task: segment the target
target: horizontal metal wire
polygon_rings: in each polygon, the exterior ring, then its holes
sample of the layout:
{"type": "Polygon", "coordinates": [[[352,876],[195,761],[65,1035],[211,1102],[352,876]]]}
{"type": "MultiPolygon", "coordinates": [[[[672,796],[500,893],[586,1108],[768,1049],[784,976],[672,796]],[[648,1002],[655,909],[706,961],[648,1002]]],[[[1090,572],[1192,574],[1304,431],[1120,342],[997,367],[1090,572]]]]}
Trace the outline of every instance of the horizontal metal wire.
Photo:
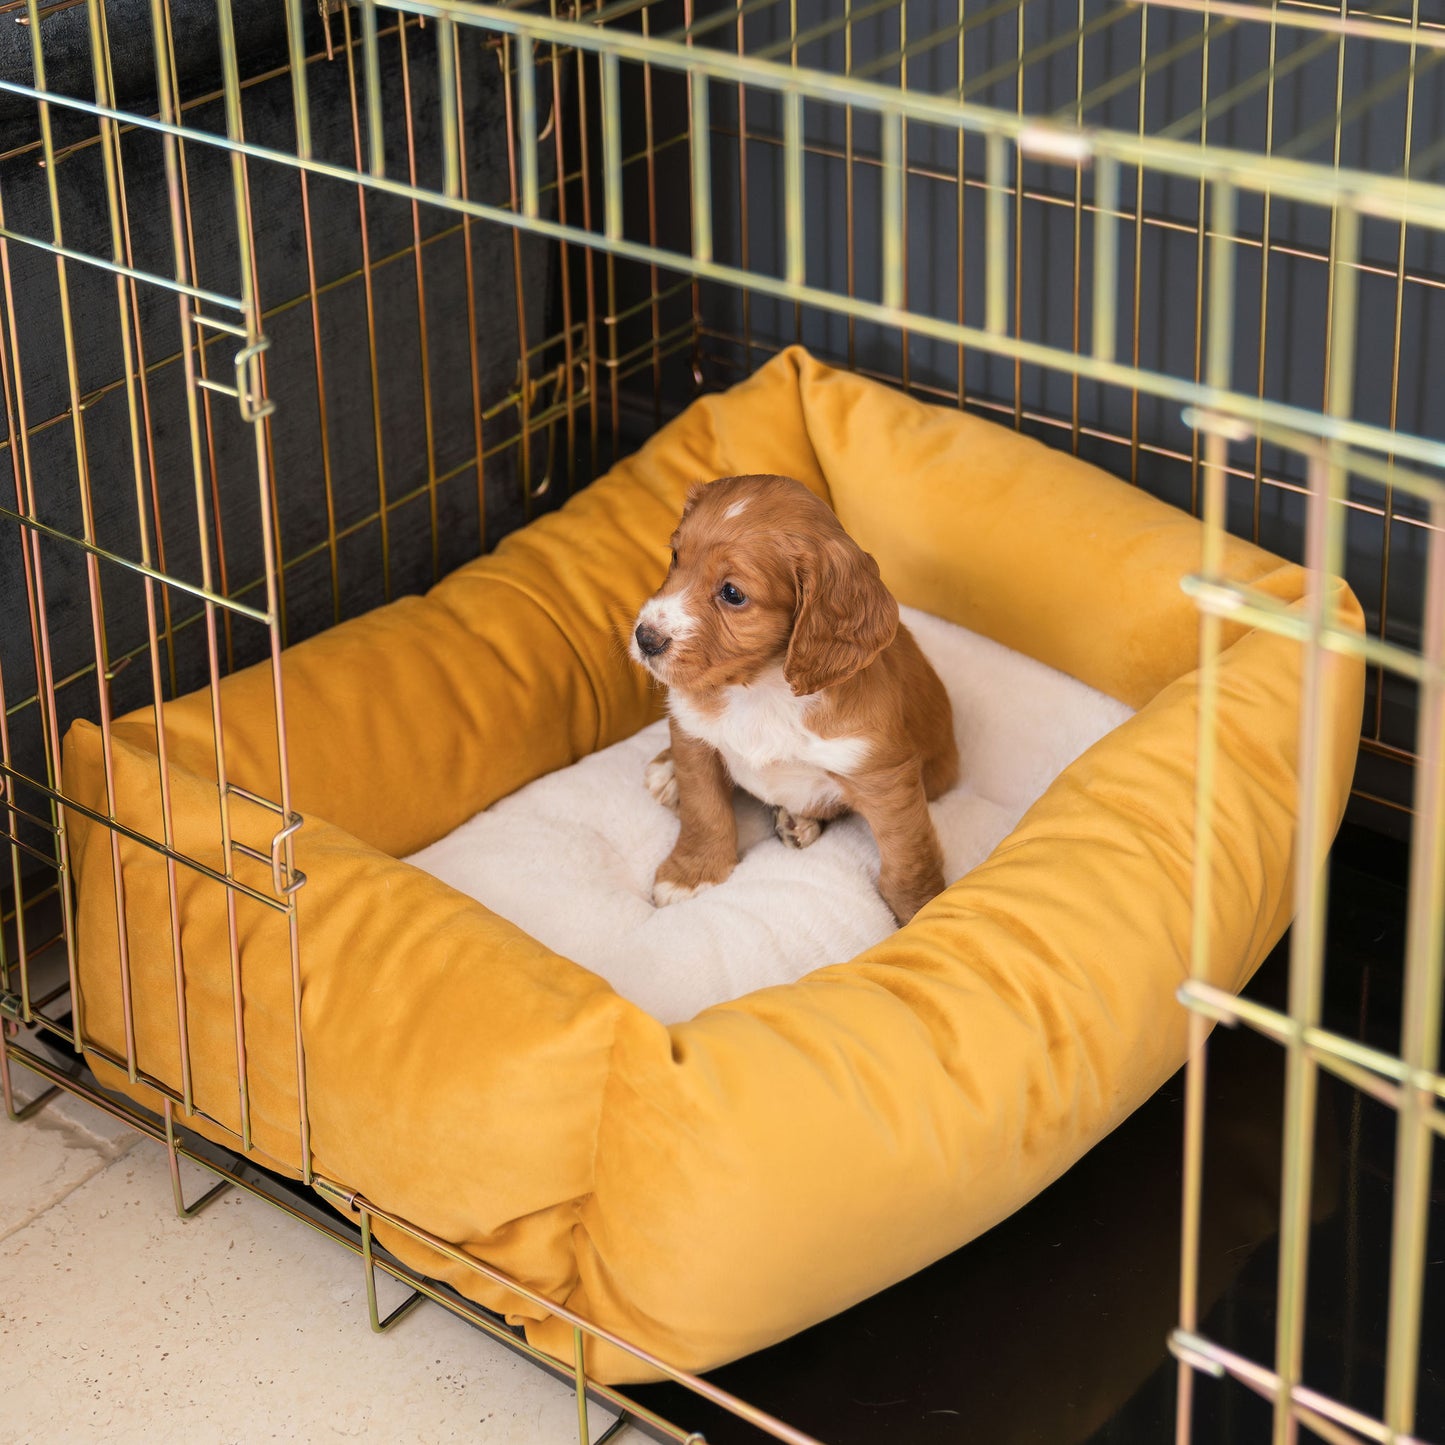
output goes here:
{"type": "MultiPolygon", "coordinates": [[[[1384,1425],[1361,1412],[1298,1383],[1289,1391],[1294,1418],[1334,1445],[1360,1445],[1360,1440],[1379,1442],[1383,1445],[1428,1445],[1412,1436],[1388,1431],[1384,1425]]],[[[1279,1376],[1272,1371],[1193,1332],[1177,1329],[1170,1334],[1170,1351],[1187,1366],[1222,1379],[1227,1376],[1249,1387],[1263,1398],[1274,1401],[1279,1389],[1279,1376]]]]}

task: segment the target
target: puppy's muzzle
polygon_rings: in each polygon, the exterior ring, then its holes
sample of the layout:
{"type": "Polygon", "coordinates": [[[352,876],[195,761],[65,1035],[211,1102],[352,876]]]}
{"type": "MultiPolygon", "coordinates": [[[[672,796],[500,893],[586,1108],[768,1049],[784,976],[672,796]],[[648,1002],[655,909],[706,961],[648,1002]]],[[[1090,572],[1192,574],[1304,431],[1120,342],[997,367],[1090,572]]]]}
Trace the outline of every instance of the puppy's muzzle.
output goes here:
{"type": "Polygon", "coordinates": [[[640,650],[646,657],[650,658],[658,656],[665,652],[671,644],[672,639],[662,634],[648,624],[640,624],[635,630],[635,639],[640,650]]]}

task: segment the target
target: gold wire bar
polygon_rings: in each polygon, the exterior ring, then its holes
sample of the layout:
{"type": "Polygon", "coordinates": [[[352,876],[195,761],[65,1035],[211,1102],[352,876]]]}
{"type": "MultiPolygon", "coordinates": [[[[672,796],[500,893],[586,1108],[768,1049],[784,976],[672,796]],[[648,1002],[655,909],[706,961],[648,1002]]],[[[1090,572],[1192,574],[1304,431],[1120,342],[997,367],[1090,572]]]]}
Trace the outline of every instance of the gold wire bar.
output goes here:
{"type": "Polygon", "coordinates": [[[604,52],[601,64],[601,100],[603,120],[604,208],[604,234],[609,240],[618,241],[622,236],[621,153],[621,129],[619,63],[617,55],[611,52],[604,52]]]}
{"type": "MultiPolygon", "coordinates": [[[[1026,116],[799,68],[795,70],[724,51],[690,49],[664,41],[581,27],[569,22],[478,3],[455,10],[434,0],[387,0],[390,8],[429,18],[454,18],[459,25],[542,39],[615,58],[705,74],[716,80],[780,90],[794,84],[804,99],[854,106],[950,129],[956,128],[1013,139],[1032,123],[1026,116]]],[[[1140,165],[1196,180],[1228,173],[1239,188],[1275,194],[1319,206],[1350,204],[1361,213],[1445,229],[1445,186],[1277,157],[1268,158],[1215,145],[1206,152],[1188,143],[1101,129],[1089,133],[1096,154],[1113,154],[1123,165],[1140,165]]],[[[106,113],[128,124],[354,182],[358,173],[313,159],[305,162],[293,153],[188,128],[171,122],[107,109],[75,97],[41,93],[18,82],[3,81],[0,89],[94,115],[106,113]]],[[[359,177],[365,185],[410,198],[410,187],[387,176],[359,177]]],[[[485,208],[495,220],[506,216],[504,208],[485,208]]],[[[436,200],[432,191],[420,198],[436,200]]],[[[518,224],[514,214],[504,223],[518,224]]]]}
{"type": "Polygon", "coordinates": [[[546,1310],[551,1315],[646,1364],[651,1369],[788,1445],[821,1445],[815,1439],[698,1376],[683,1371],[601,1326],[590,1322],[565,1305],[537,1291],[461,1249],[322,1175],[315,1175],[311,1186],[327,1201],[351,1212],[365,1212],[506,1290],[546,1310]]]}
{"type": "MultiPolygon", "coordinates": [[[[433,404],[431,374],[431,354],[425,284],[425,253],[422,247],[420,203],[414,198],[410,208],[412,227],[412,249],[416,299],[419,370],[422,390],[424,436],[433,582],[440,579],[440,528],[436,481],[435,413],[433,404]]],[[[417,187],[417,169],[412,96],[407,40],[404,28],[397,34],[403,91],[403,114],[405,118],[408,179],[413,187],[417,187]]]]}
{"type": "Polygon", "coordinates": [[[585,1365],[585,1342],[582,1328],[573,1325],[574,1386],[578,1423],[579,1445],[590,1445],[590,1430],[588,1417],[587,1380],[585,1365]]]}
{"type": "Polygon", "coordinates": [[[1112,361],[1116,355],[1118,234],[1117,213],[1119,181],[1117,162],[1111,157],[1104,157],[1097,163],[1095,177],[1095,204],[1093,306],[1093,353],[1099,360],[1112,361]]]}
{"type": "Polygon", "coordinates": [[[368,154],[368,171],[373,179],[385,178],[385,163],[383,117],[381,101],[381,82],[377,19],[377,0],[360,0],[364,82],[367,117],[368,154]]]}
{"type": "MultiPolygon", "coordinates": [[[[1190,960],[1190,981],[1206,981],[1210,973],[1214,844],[1214,802],[1217,761],[1217,718],[1222,620],[1206,609],[1201,611],[1194,848],[1190,960]]],[[[1192,1332],[1198,1325],[1198,1278],[1203,1185],[1207,1020],[1200,1012],[1189,1014],[1184,1126],[1180,1271],[1180,1324],[1192,1332]]],[[[1212,190],[1213,234],[1210,250],[1208,384],[1222,388],[1228,385],[1232,341],[1236,258],[1233,242],[1237,219],[1237,195],[1232,185],[1220,181],[1212,190]]],[[[1227,514],[1227,437],[1217,432],[1207,435],[1201,572],[1212,583],[1221,577],[1227,514]]],[[[1188,1445],[1192,1435],[1193,1372],[1181,1362],[1177,1377],[1176,1436],[1179,1445],[1188,1445]]]]}
{"type": "Polygon", "coordinates": [[[903,164],[903,128],[901,118],[887,117],[883,119],[882,138],[883,163],[882,184],[883,209],[882,266],[882,297],[885,310],[893,311],[903,307],[903,228],[906,203],[903,164]]]}
{"type": "MultiPolygon", "coordinates": [[[[1200,607],[1224,617],[1262,627],[1279,635],[1303,641],[1310,641],[1315,634],[1307,617],[1272,598],[1236,583],[1213,583],[1191,576],[1181,580],[1182,590],[1197,601],[1200,607]]],[[[1374,636],[1336,627],[1324,629],[1319,635],[1320,644],[1326,650],[1360,658],[1366,662],[1395,671],[1416,681],[1423,681],[1433,673],[1430,664],[1403,646],[1382,642],[1374,636]]]]}
{"type": "MultiPolygon", "coordinates": [[[[285,613],[277,592],[274,562],[275,498],[268,496],[267,480],[269,472],[264,413],[248,405],[241,385],[238,359],[237,398],[243,420],[252,421],[258,483],[262,550],[268,613],[276,620],[270,628],[278,724],[277,743],[281,763],[283,803],[285,799],[286,740],[281,719],[279,670],[280,626],[276,624],[285,613]]],[[[245,324],[259,355],[260,343],[246,157],[234,149],[230,151],[232,193],[238,269],[245,324]]],[[[252,1147],[249,1078],[241,956],[235,894],[228,890],[225,896],[231,981],[234,1038],[242,1143],[247,1152],[252,1147]]],[[[244,139],[238,69],[231,0],[215,0],[221,56],[227,138],[233,142],[244,139]]],[[[230,814],[230,791],[225,756],[220,682],[212,659],[211,696],[225,872],[233,876],[235,843],[230,814]]],[[[225,554],[220,532],[221,513],[216,465],[213,457],[211,471],[219,557],[223,568],[225,554]]],[[[169,57],[174,67],[174,46],[169,57]]]]}
{"type": "Polygon", "coordinates": [[[0,504],[0,516],[30,531],[73,546],[89,555],[140,576],[208,602],[215,606],[262,623],[269,623],[271,619],[264,611],[236,602],[230,598],[162,572],[142,562],[135,562],[85,539],[62,531],[0,504]]]}
{"type": "Polygon", "coordinates": [[[297,154],[303,159],[309,159],[312,153],[312,144],[309,107],[307,61],[301,0],[285,0],[290,74],[294,106],[297,154]]]}
{"type": "MultiPolygon", "coordinates": [[[[1390,1436],[1383,1425],[1360,1412],[1304,1386],[1296,1385],[1291,1392],[1291,1407],[1301,1421],[1326,1438],[1349,1445],[1359,1445],[1359,1437],[1384,1445],[1427,1445],[1423,1441],[1407,1436],[1390,1436]],[[1341,1428],[1355,1432],[1355,1436],[1342,1436],[1337,1432],[1341,1428]]],[[[1176,1329],[1170,1335],[1169,1348],[1176,1357],[1187,1360],[1193,1367],[1219,1378],[1230,1377],[1252,1389],[1264,1399],[1274,1398],[1280,1382],[1276,1373],[1198,1335],[1176,1329]]]]}
{"type": "MultiPolygon", "coordinates": [[[[472,407],[474,454],[476,461],[476,484],[479,548],[485,552],[487,546],[485,478],[483,463],[481,380],[477,323],[475,263],[472,231],[474,222],[470,216],[464,216],[461,225],[464,255],[469,375],[472,407]]],[[[469,195],[469,170],[466,148],[466,128],[461,126],[458,135],[462,198],[469,195]]],[[[559,268],[562,274],[563,317],[570,316],[570,297],[566,246],[560,247],[559,268]]],[[[465,115],[465,101],[459,49],[455,54],[453,83],[456,87],[459,113],[465,115]]],[[[559,208],[565,188],[561,179],[565,171],[559,150],[557,171],[559,208]]]]}
{"type": "MultiPolygon", "coordinates": [[[[308,1096],[301,1017],[301,990],[298,926],[294,894],[306,879],[295,868],[294,835],[302,820],[292,809],[281,658],[283,639],[279,619],[283,613],[280,589],[284,584],[284,570],[278,566],[279,546],[276,506],[270,463],[268,415],[273,405],[242,405],[242,417],[252,424],[259,495],[262,552],[268,612],[273,620],[269,628],[280,808],[287,823],[272,843],[273,880],[280,885],[282,868],[292,885],[279,889],[287,919],[291,972],[299,1138],[304,1183],[311,1182],[311,1159],[308,1096]]],[[[259,354],[267,342],[260,334],[255,259],[251,242],[250,199],[245,156],[232,150],[232,176],[244,313],[253,350],[259,354]]],[[[235,926],[235,893],[228,890],[226,896],[231,949],[243,1148],[251,1148],[250,1111],[239,950],[235,926]]],[[[216,0],[221,42],[228,139],[235,142],[243,138],[240,83],[230,0],[216,0]]],[[[228,875],[231,871],[228,788],[222,764],[218,686],[213,678],[212,694],[216,705],[218,773],[228,875]]],[[[405,59],[405,33],[400,36],[405,59]]]]}
{"type": "MultiPolygon", "coordinates": [[[[6,425],[9,436],[20,436],[19,450],[11,449],[11,462],[17,509],[27,512],[35,511],[35,491],[17,325],[8,244],[0,237],[0,274],[5,300],[6,332],[0,351],[0,376],[3,380],[6,425]]],[[[19,539],[36,681],[42,700],[37,707],[47,778],[53,783],[58,781],[56,770],[60,733],[39,540],[32,534],[19,539]]],[[[19,852],[12,847],[12,865],[15,876],[15,909],[24,1020],[30,1023],[29,978],[24,932],[24,897],[19,868],[19,852]]],[[[61,889],[62,929],[68,938],[73,925],[72,894],[61,889]]],[[[71,988],[76,988],[76,966],[73,957],[67,970],[71,988]]],[[[58,837],[55,865],[64,860],[62,841],[58,837]]],[[[3,199],[0,195],[0,226],[4,222],[3,199]]],[[[5,759],[9,768],[8,731],[5,759]]],[[[13,799],[13,788],[6,788],[7,795],[13,799]]]]}
{"type": "MultiPolygon", "coordinates": [[[[87,542],[94,542],[95,526],[69,281],[65,257],[56,250],[56,273],[76,478],[83,533],[87,542]]],[[[109,670],[103,600],[97,558],[86,554],[86,589],[97,678],[97,704],[102,737],[102,754],[107,815],[115,817],[114,770],[110,739],[110,705],[107,678],[109,670]]],[[[117,957],[121,986],[127,1074],[133,1080],[136,1068],[133,1005],[130,986],[129,939],[118,837],[109,834],[117,930],[117,957]]],[[[38,107],[53,247],[63,249],[64,238],[49,104],[43,100],[38,107]]],[[[78,986],[77,959],[71,906],[66,909],[64,933],[70,975],[74,1046],[79,1053],[84,1041],[83,999],[78,986]]],[[[30,43],[33,74],[38,92],[48,93],[37,0],[27,0],[26,11],[31,26],[30,43]]],[[[57,815],[57,851],[63,873],[70,867],[66,813],[61,809],[57,815]]],[[[58,755],[50,765],[58,792],[64,792],[61,759],[58,755]]],[[[20,386],[18,350],[16,354],[16,384],[20,386]]],[[[32,494],[28,511],[37,514],[32,494]]]]}
{"type": "Polygon", "coordinates": [[[1006,331],[1005,300],[1008,287],[1007,210],[1007,154],[1005,138],[990,133],[986,146],[986,170],[987,178],[985,283],[986,287],[985,332],[992,337],[1002,337],[1006,331]]]}
{"type": "Polygon", "coordinates": [[[1316,1025],[1303,1025],[1289,1014],[1240,996],[1201,980],[1188,980],[1175,993],[1182,1004],[1230,1027],[1241,1023],[1281,1045],[1296,1040],[1317,1062],[1393,1108],[1404,1088],[1412,1088],[1445,1101],[1445,1073],[1413,1069],[1403,1059],[1316,1025]]]}
{"type": "MultiPolygon", "coordinates": [[[[519,430],[522,440],[519,450],[518,464],[525,518],[530,519],[535,498],[532,483],[532,459],[530,413],[532,398],[529,355],[524,340],[527,334],[526,307],[520,229],[511,233],[513,298],[516,333],[519,339],[518,386],[521,412],[519,430]]],[[[503,100],[510,209],[516,212],[519,208],[517,148],[510,54],[513,38],[504,36],[502,58],[503,100]]],[[[582,68],[579,55],[579,93],[582,68]]],[[[528,37],[517,36],[518,44],[528,37]]]]}
{"type": "MultiPolygon", "coordinates": [[[[1320,807],[1330,723],[1323,706],[1324,666],[1323,632],[1335,623],[1329,580],[1339,574],[1343,550],[1342,509],[1336,505],[1343,489],[1344,474],[1335,459],[1318,450],[1310,455],[1311,498],[1307,515],[1306,561],[1310,571],[1310,640],[1305,650],[1299,754],[1300,798],[1295,864],[1297,912],[1291,937],[1289,1013],[1304,1026],[1318,1024],[1323,989],[1327,856],[1332,826],[1320,807]]],[[[1273,1434],[1275,1445],[1291,1445],[1295,1437],[1294,1390],[1301,1383],[1318,1066],[1296,1038],[1286,1043],[1286,1083],[1276,1341],[1276,1385],[1273,1434]]],[[[1353,266],[1343,265],[1334,272],[1327,358],[1329,410],[1337,416],[1352,398],[1357,288],[1353,266]]],[[[1359,216],[1350,210],[1337,217],[1336,245],[1340,258],[1352,262],[1358,248],[1359,216]]]]}
{"type": "Polygon", "coordinates": [[[1401,1029],[1401,1061],[1409,1072],[1398,1103],[1384,1413],[1387,1427],[1398,1434],[1413,1430],[1421,1346],[1421,1315],[1429,1225],[1432,1154],[1431,1119],[1436,1114],[1426,1089],[1416,1082],[1438,1070],[1445,960],[1440,927],[1445,914],[1445,503],[1437,499],[1433,509],[1437,529],[1431,534],[1426,563],[1423,654],[1435,673],[1422,687],[1419,702],[1414,797],[1414,823],[1408,892],[1404,998],[1401,1029]]]}
{"type": "Polygon", "coordinates": [[[348,93],[351,114],[355,173],[337,176],[356,182],[359,227],[362,255],[362,272],[367,322],[368,354],[372,419],[372,437],[376,462],[381,561],[384,600],[392,600],[391,559],[379,374],[376,317],[368,220],[366,205],[367,190],[360,182],[362,167],[362,138],[349,6],[343,5],[342,14],[347,63],[348,93]]]}
{"type": "MultiPolygon", "coordinates": [[[[786,257],[785,280],[791,285],[803,285],[805,280],[805,231],[804,184],[801,148],[802,122],[802,99],[796,92],[786,91],[783,98],[784,114],[784,218],[786,257]]],[[[889,257],[890,231],[885,217],[884,258],[885,278],[891,276],[898,266],[899,256],[889,257]]],[[[885,158],[885,184],[890,195],[894,183],[885,158]]]]}
{"type": "Polygon", "coordinates": [[[193,1219],[218,1197],[232,1187],[231,1181],[223,1178],[189,1206],[185,1202],[179,1167],[179,1156],[174,1118],[174,1106],[168,1094],[163,1100],[164,1134],[176,1213],[182,1219],[193,1219]]]}
{"type": "Polygon", "coordinates": [[[373,1333],[384,1333],[415,1309],[427,1297],[419,1290],[415,1290],[383,1319],[379,1312],[376,1289],[375,1264],[370,1213],[363,1209],[360,1214],[361,1248],[366,1283],[369,1321],[373,1333]]]}
{"type": "MultiPolygon", "coordinates": [[[[191,286],[108,259],[52,242],[0,227],[0,237],[45,251],[61,259],[79,262],[142,283],[189,296],[195,300],[238,309],[239,302],[222,294],[191,286]]],[[[114,120],[119,113],[106,106],[101,119],[114,120]]],[[[0,83],[0,91],[9,87],[0,83]]]]}
{"type": "Polygon", "coordinates": [[[536,88],[533,44],[529,36],[517,36],[517,64],[518,100],[520,116],[520,138],[522,214],[535,219],[539,214],[538,145],[536,88]]]}
{"type": "Polygon", "coordinates": [[[438,22],[436,42],[444,161],[443,194],[451,200],[461,195],[458,110],[455,79],[456,63],[456,39],[454,22],[445,19],[438,22]]]}
{"type": "Polygon", "coordinates": [[[692,189],[692,254],[695,262],[710,263],[713,256],[711,189],[708,81],[706,76],[690,76],[690,130],[689,141],[692,189]]]}
{"type": "MultiPolygon", "coordinates": [[[[1374,15],[1366,18],[1291,7],[1279,9],[1277,21],[1293,28],[1328,32],[1342,40],[1347,37],[1411,44],[1418,43],[1431,48],[1445,50],[1445,28],[1418,25],[1404,19],[1374,15]]],[[[1205,8],[1209,13],[1258,22],[1261,18],[1260,6],[1242,0],[1147,0],[1152,7],[1200,13],[1205,8]]]]}
{"type": "MultiPolygon", "coordinates": [[[[1395,281],[1395,303],[1391,371],[1389,425],[1393,430],[1398,422],[1399,399],[1408,227],[1403,221],[1398,229],[1395,281]]],[[[1394,505],[1393,488],[1387,484],[1384,499],[1384,518],[1381,541],[1381,573],[1378,597],[1379,635],[1385,638],[1389,622],[1390,576],[1394,505]]],[[[1408,176],[1411,168],[1415,107],[1415,85],[1413,77],[1407,89],[1401,173],[1408,176]]],[[[1381,672],[1376,678],[1374,734],[1378,739],[1384,727],[1384,678],[1381,672]]],[[[1418,25],[1420,0],[1412,0],[1411,20],[1418,25]]],[[[1417,55],[1416,47],[1412,44],[1408,52],[1410,63],[1413,68],[1417,55]]]]}

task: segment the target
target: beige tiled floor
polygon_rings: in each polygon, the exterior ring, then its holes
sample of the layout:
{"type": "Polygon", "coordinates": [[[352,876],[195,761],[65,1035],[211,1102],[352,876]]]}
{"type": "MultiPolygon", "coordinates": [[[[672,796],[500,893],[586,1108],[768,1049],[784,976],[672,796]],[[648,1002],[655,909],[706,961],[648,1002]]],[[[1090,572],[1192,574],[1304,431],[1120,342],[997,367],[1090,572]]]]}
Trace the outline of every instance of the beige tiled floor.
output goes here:
{"type": "MultiPolygon", "coordinates": [[[[573,1442],[578,1438],[573,1393],[438,1306],[425,1304],[383,1337],[370,1332],[361,1264],[302,1224],[243,1191],[231,1190],[191,1221],[174,1215],[165,1149],[75,1098],[63,1096],[20,1125],[0,1116],[0,1442],[181,1442],[324,1441],[343,1438],[396,1442],[573,1442]]],[[[382,1280],[383,1309],[402,1298],[396,1283],[382,1280]]],[[[590,1417],[594,1439],[612,1420],[594,1405],[590,1417]]],[[[626,1429],[613,1439],[639,1445],[640,1435],[626,1429]]],[[[196,1168],[187,1197],[207,1186],[196,1168]]],[[[21,1097],[34,1084],[17,1069],[21,1097]]]]}

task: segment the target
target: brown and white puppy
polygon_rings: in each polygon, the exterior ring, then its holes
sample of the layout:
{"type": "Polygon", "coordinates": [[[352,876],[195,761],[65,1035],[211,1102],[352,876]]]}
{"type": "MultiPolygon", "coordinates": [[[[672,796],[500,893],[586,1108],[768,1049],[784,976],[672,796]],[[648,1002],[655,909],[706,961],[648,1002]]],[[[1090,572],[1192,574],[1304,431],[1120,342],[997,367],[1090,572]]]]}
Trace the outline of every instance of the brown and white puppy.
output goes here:
{"type": "Polygon", "coordinates": [[[775,808],[775,829],[786,844],[804,848],[819,836],[823,823],[851,810],[866,818],[881,852],[880,892],[901,924],[944,887],[941,850],[926,803],[953,786],[959,770],[949,699],[938,677],[899,618],[898,604],[882,582],[875,561],[852,541],[829,508],[798,482],[781,476],[740,476],[693,487],[672,540],[672,564],[662,587],[641,609],[629,648],[634,659],[668,687],[671,746],[648,766],[647,783],[654,796],[681,814],[677,845],[655,874],[653,901],[662,906],[725,880],[738,862],[733,783],[775,808]]]}

